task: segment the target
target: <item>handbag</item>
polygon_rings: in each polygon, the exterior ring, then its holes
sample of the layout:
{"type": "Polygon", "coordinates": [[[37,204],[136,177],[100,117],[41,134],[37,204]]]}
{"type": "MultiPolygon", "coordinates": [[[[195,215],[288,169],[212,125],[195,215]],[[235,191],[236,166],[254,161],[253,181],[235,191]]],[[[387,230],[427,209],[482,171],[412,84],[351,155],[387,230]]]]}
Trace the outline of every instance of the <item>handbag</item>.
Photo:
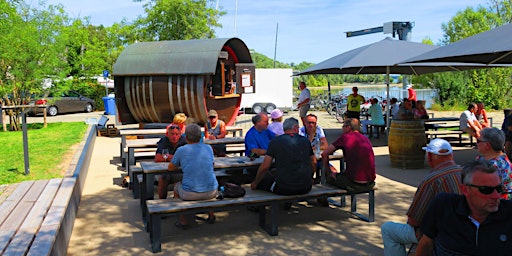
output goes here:
{"type": "Polygon", "coordinates": [[[242,186],[232,183],[228,182],[220,182],[219,185],[219,193],[222,193],[222,195],[219,195],[219,199],[224,198],[235,198],[242,197],[245,195],[246,191],[242,186]],[[222,191],[222,186],[224,189],[224,191],[222,191]]]}

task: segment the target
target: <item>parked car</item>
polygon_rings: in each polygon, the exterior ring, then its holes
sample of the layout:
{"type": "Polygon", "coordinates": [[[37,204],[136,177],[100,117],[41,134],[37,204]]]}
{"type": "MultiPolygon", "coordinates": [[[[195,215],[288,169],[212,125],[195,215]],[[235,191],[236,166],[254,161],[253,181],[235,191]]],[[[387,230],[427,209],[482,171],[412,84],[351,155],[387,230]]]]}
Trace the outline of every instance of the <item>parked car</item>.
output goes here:
{"type": "MultiPolygon", "coordinates": [[[[77,112],[92,112],[94,109],[94,100],[93,100],[82,95],[75,91],[67,91],[69,92],[62,93],[62,95],[58,97],[53,97],[50,93],[49,97],[39,99],[31,103],[37,105],[47,105],[46,109],[48,116],[54,116],[58,114],[77,112]]],[[[29,115],[33,116],[45,110],[42,108],[31,108],[28,113],[29,115]]]]}

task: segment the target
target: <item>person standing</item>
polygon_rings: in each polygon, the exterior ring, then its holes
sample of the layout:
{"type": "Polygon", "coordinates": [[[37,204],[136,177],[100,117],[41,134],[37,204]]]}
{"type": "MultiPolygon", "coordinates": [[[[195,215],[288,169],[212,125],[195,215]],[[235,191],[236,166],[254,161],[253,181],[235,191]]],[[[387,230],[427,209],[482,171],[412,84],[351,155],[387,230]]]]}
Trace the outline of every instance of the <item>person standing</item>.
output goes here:
{"type": "MultiPolygon", "coordinates": [[[[205,139],[212,140],[218,139],[225,138],[226,134],[226,126],[224,122],[218,118],[218,114],[216,110],[211,109],[208,113],[208,117],[209,121],[206,124],[205,131],[206,131],[205,135],[205,139]]],[[[226,156],[226,144],[216,144],[211,145],[215,156],[222,157],[226,156]]]]}
{"type": "MultiPolygon", "coordinates": [[[[180,166],[183,173],[183,180],[174,184],[174,198],[180,198],[187,201],[206,200],[217,197],[218,183],[214,171],[214,157],[212,148],[208,145],[200,143],[201,137],[201,129],[197,124],[192,124],[187,126],[185,133],[187,144],[177,149],[172,160],[168,167],[168,171],[176,171],[180,166]]],[[[182,229],[186,229],[188,225],[186,221],[185,215],[180,215],[179,219],[175,224],[175,226],[182,229]]],[[[209,211],[209,216],[206,222],[211,224],[215,222],[215,216],[213,211],[209,211]]]]}
{"type": "Polygon", "coordinates": [[[421,235],[420,226],[428,206],[439,193],[453,193],[460,194],[461,176],[461,166],[457,165],[454,160],[452,147],[447,140],[437,138],[431,141],[427,146],[422,148],[427,152],[427,160],[432,169],[428,175],[421,181],[415,194],[410,207],[406,214],[408,219],[406,224],[391,222],[386,222],[382,225],[381,230],[384,247],[384,255],[389,256],[406,256],[406,245],[410,244],[417,243],[421,235]]]}
{"type": "Polygon", "coordinates": [[[370,140],[359,132],[360,126],[359,120],[352,118],[348,118],[343,121],[342,129],[343,133],[321,153],[324,170],[330,170],[329,161],[329,156],[338,149],[342,149],[346,166],[344,173],[337,173],[326,171],[326,181],[328,183],[347,190],[351,192],[365,191],[373,188],[375,184],[376,173],[375,170],[375,159],[373,149],[370,140]]]}
{"type": "Polygon", "coordinates": [[[283,112],[279,109],[274,109],[271,113],[271,115],[272,123],[268,125],[268,127],[267,129],[271,131],[277,136],[284,134],[282,119],[283,119],[283,112]]]}
{"type": "Polygon", "coordinates": [[[505,136],[502,131],[496,128],[490,127],[481,130],[480,136],[477,140],[477,147],[480,154],[474,159],[478,161],[485,162],[497,169],[500,176],[506,192],[502,196],[502,198],[508,200],[512,200],[512,165],[509,158],[507,156],[503,151],[505,142],[505,136]]]}
{"type": "Polygon", "coordinates": [[[477,110],[478,106],[474,103],[470,103],[468,106],[467,110],[464,111],[460,116],[460,129],[465,132],[476,138],[480,137],[480,132],[482,128],[481,124],[480,123],[476,118],[475,113],[477,110]]]}
{"type": "Polygon", "coordinates": [[[299,115],[302,121],[303,125],[305,125],[305,118],[310,108],[310,99],[311,97],[310,92],[308,88],[306,88],[306,83],[302,80],[299,85],[301,92],[299,96],[297,107],[299,110],[299,115]]]}
{"type": "Polygon", "coordinates": [[[353,93],[348,96],[348,98],[347,103],[348,101],[347,110],[347,117],[350,118],[355,118],[358,120],[360,119],[361,105],[365,102],[365,98],[361,95],[358,94],[358,87],[353,87],[352,90],[353,93]]]}
{"type": "Polygon", "coordinates": [[[421,224],[421,230],[423,234],[416,250],[416,256],[433,255],[509,255],[512,250],[512,217],[512,201],[499,199],[503,189],[499,175],[496,169],[475,161],[464,166],[461,176],[463,184],[461,186],[462,195],[443,193],[437,196],[429,206],[421,224]]]}
{"type": "MultiPolygon", "coordinates": [[[[173,156],[178,148],[186,144],[186,139],[182,136],[180,126],[174,125],[169,125],[166,132],[166,136],[161,138],[157,143],[157,148],[156,153],[154,159],[155,162],[167,162],[172,160],[173,156]]],[[[158,182],[157,191],[160,199],[164,199],[167,198],[168,186],[171,180],[171,174],[164,174],[162,175],[156,175],[155,178],[158,182]]]]}
{"type": "MultiPolygon", "coordinates": [[[[370,115],[371,119],[372,120],[365,120],[361,121],[363,134],[368,134],[367,130],[369,125],[384,125],[385,123],[381,105],[378,103],[378,99],[377,98],[373,98],[372,100],[371,98],[371,105],[368,110],[368,114],[370,115]]],[[[373,138],[377,138],[377,133],[375,133],[373,138]]]]}
{"type": "Polygon", "coordinates": [[[410,84],[406,86],[406,88],[408,91],[408,100],[410,100],[413,104],[414,105],[417,100],[417,95],[415,90],[414,90],[412,85],[410,84]]]}
{"type": "Polygon", "coordinates": [[[257,189],[269,191],[281,195],[294,195],[307,193],[311,190],[313,182],[312,176],[316,166],[316,159],[309,142],[306,138],[298,134],[299,126],[298,120],[294,118],[288,118],[283,122],[284,134],[272,139],[266,152],[263,162],[258,169],[255,179],[251,184],[251,189],[257,189]],[[276,169],[272,173],[268,172],[274,160],[275,160],[276,169]]]}

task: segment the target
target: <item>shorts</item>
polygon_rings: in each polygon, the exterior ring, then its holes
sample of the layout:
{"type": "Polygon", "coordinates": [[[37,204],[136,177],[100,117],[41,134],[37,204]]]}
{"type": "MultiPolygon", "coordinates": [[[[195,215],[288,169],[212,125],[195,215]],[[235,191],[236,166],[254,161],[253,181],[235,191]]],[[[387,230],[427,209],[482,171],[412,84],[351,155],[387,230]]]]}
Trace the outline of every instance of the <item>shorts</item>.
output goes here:
{"type": "Polygon", "coordinates": [[[175,183],[174,188],[175,193],[177,193],[182,200],[187,201],[191,201],[206,200],[216,198],[218,194],[218,190],[215,190],[203,192],[197,192],[187,191],[182,188],[182,181],[175,183]]]}
{"type": "Polygon", "coordinates": [[[327,183],[343,189],[346,189],[349,193],[351,192],[356,193],[358,192],[371,190],[375,185],[375,182],[369,182],[365,184],[357,183],[348,179],[346,175],[343,173],[339,173],[336,175],[336,179],[332,178],[332,176],[328,176],[327,179],[327,183]]]}
{"type": "Polygon", "coordinates": [[[300,109],[299,115],[301,118],[305,118],[310,108],[310,104],[307,104],[303,105],[300,109]]]}

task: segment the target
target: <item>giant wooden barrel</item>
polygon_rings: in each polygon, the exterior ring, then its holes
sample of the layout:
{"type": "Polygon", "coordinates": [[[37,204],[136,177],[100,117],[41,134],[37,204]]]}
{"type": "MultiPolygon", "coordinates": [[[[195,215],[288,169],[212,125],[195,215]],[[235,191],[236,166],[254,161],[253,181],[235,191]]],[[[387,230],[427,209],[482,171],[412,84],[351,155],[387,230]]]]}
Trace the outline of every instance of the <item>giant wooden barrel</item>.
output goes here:
{"type": "Polygon", "coordinates": [[[254,92],[255,67],[247,47],[239,38],[183,40],[134,43],[129,46],[121,53],[114,66],[113,72],[115,84],[115,92],[118,121],[123,124],[140,123],[170,123],[175,113],[184,113],[192,120],[200,124],[207,122],[207,114],[209,110],[214,109],[218,112],[220,118],[229,125],[233,124],[239,112],[242,94],[254,92]]]}
{"type": "Polygon", "coordinates": [[[392,120],[389,133],[388,140],[389,153],[391,164],[393,167],[405,169],[419,169],[424,167],[425,151],[421,148],[426,145],[426,140],[424,124],[423,120],[392,120]]]}

